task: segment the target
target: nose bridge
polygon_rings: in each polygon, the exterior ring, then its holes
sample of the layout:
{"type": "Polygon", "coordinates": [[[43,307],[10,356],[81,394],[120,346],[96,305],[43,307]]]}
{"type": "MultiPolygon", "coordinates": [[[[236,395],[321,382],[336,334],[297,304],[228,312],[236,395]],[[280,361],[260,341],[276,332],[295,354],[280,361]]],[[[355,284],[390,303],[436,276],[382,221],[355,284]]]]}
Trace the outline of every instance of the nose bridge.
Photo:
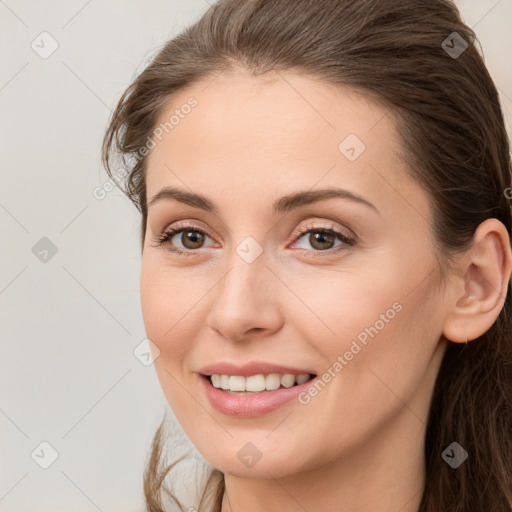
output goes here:
{"type": "Polygon", "coordinates": [[[256,253],[257,248],[253,241],[245,240],[234,248],[227,261],[227,270],[213,291],[213,299],[207,322],[212,327],[227,337],[235,339],[243,337],[246,332],[255,328],[267,330],[276,329],[279,323],[279,307],[277,303],[275,291],[276,279],[272,272],[267,268],[267,260],[261,249],[256,253]]]}

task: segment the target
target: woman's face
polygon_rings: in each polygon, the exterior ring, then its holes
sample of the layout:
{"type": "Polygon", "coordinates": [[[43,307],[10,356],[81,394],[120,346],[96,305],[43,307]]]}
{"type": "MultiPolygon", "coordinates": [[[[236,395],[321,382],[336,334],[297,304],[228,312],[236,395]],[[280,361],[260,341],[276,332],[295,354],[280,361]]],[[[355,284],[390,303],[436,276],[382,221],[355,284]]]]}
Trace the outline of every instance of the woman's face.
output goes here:
{"type": "Polygon", "coordinates": [[[431,232],[431,215],[427,193],[409,177],[399,155],[399,143],[393,120],[384,109],[349,90],[331,88],[315,79],[291,74],[274,74],[271,81],[235,72],[193,85],[172,99],[158,121],[147,169],[148,220],[143,251],[141,279],[141,301],[147,336],[160,350],[155,366],[163,391],[182,428],[203,456],[221,471],[247,477],[277,477],[347,460],[354,454],[366,450],[371,457],[382,457],[384,447],[400,442],[420,457],[431,392],[447,344],[442,343],[444,299],[431,232]],[[300,395],[293,387],[241,396],[214,388],[204,374],[214,373],[237,376],[263,374],[251,380],[218,378],[229,385],[272,383],[285,373],[317,375],[300,386],[300,395]],[[223,368],[207,372],[207,366],[224,363],[240,366],[255,362],[287,368],[223,368]],[[183,229],[159,246],[158,241],[170,228],[183,229]],[[165,187],[182,191],[183,195],[159,194],[165,187]],[[320,193],[341,189],[340,195],[320,193]]]}

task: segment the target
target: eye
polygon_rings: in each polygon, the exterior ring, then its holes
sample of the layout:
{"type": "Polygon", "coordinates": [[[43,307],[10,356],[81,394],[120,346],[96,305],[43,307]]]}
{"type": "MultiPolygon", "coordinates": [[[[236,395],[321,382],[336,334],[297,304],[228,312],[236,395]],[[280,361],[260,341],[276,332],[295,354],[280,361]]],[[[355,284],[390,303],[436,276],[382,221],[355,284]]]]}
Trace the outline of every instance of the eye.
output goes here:
{"type": "MultiPolygon", "coordinates": [[[[314,249],[312,252],[337,252],[351,247],[356,244],[356,240],[348,235],[334,228],[334,225],[330,227],[309,225],[304,227],[293,234],[295,240],[300,240],[305,238],[307,243],[314,249]],[[334,251],[330,251],[337,239],[340,243],[334,251]]],[[[181,255],[190,256],[199,249],[203,248],[206,238],[210,238],[204,230],[198,227],[191,225],[184,225],[170,228],[156,238],[155,241],[157,247],[165,246],[171,251],[181,255]],[[182,244],[177,246],[177,242],[182,244]],[[172,240],[176,237],[176,241],[172,240]]],[[[307,248],[301,247],[301,249],[309,250],[307,248]]]]}
{"type": "Polygon", "coordinates": [[[305,239],[315,251],[313,252],[325,252],[333,248],[333,244],[338,240],[340,243],[334,252],[338,252],[338,250],[344,250],[355,245],[356,241],[355,239],[338,230],[334,229],[334,226],[329,227],[307,226],[302,228],[299,232],[294,233],[294,236],[300,240],[305,239]]]}
{"type": "Polygon", "coordinates": [[[189,225],[171,228],[170,228],[156,238],[155,242],[158,247],[167,246],[170,251],[185,255],[192,255],[194,251],[201,248],[206,238],[210,238],[204,230],[195,226],[189,225]],[[173,241],[174,238],[182,244],[181,247],[174,242],[173,241]]]}

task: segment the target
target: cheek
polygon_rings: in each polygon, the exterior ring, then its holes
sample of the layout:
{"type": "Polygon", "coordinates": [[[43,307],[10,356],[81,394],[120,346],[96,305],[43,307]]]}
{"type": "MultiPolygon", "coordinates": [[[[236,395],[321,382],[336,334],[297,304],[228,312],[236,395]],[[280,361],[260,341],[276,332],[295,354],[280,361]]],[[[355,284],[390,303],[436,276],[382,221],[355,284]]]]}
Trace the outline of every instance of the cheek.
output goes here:
{"type": "Polygon", "coordinates": [[[185,283],[179,273],[159,264],[153,264],[148,257],[142,264],[140,284],[140,296],[142,313],[147,337],[158,347],[159,355],[154,361],[154,367],[164,395],[173,411],[186,411],[190,404],[190,397],[184,390],[184,366],[190,344],[189,335],[183,331],[188,325],[189,315],[193,314],[192,306],[196,302],[194,293],[188,293],[190,286],[185,283]]]}
{"type": "Polygon", "coordinates": [[[157,339],[172,338],[172,334],[178,325],[179,319],[184,317],[191,310],[201,294],[201,284],[199,280],[194,281],[190,279],[190,273],[185,269],[172,267],[165,263],[165,258],[149,253],[143,257],[140,278],[140,296],[142,312],[147,331],[151,331],[157,339]]]}
{"type": "Polygon", "coordinates": [[[303,334],[321,355],[325,364],[323,371],[330,373],[324,377],[333,383],[332,389],[339,389],[350,396],[359,397],[363,389],[373,396],[375,391],[382,394],[384,386],[370,370],[373,370],[394,388],[407,394],[407,382],[414,383],[425,369],[438,338],[435,300],[428,299],[435,293],[426,282],[412,293],[409,279],[404,279],[404,271],[414,265],[412,260],[408,262],[398,260],[402,265],[370,266],[364,271],[348,268],[342,272],[320,272],[310,278],[305,276],[295,280],[294,293],[302,300],[296,302],[295,320],[303,334]],[[333,378],[343,373],[344,377],[333,378]]]}
{"type": "MultiPolygon", "coordinates": [[[[159,347],[160,355],[157,362],[161,364],[165,362],[166,366],[173,365],[180,361],[187,346],[187,340],[183,333],[184,326],[188,325],[187,321],[189,316],[194,314],[194,306],[198,301],[199,291],[184,278],[183,272],[160,265],[148,258],[142,264],[140,282],[140,292],[141,308],[147,337],[159,347]]],[[[154,363],[158,370],[158,364],[154,363]]]]}
{"type": "Polygon", "coordinates": [[[327,408],[345,417],[349,423],[363,428],[361,417],[369,428],[401,411],[406,403],[421,417],[425,416],[419,397],[427,399],[431,383],[432,357],[436,349],[441,332],[435,290],[428,286],[423,286],[411,294],[397,286],[385,291],[376,291],[366,297],[360,296],[357,304],[344,300],[340,301],[339,307],[333,309],[338,311],[337,323],[332,322],[337,336],[323,346],[330,362],[324,373],[325,379],[332,383],[331,392],[326,392],[326,399],[331,405],[327,408]]]}
{"type": "MultiPolygon", "coordinates": [[[[317,346],[332,358],[348,349],[352,340],[358,336],[364,342],[366,329],[378,322],[379,330],[383,330],[381,315],[388,321],[385,326],[397,316],[398,305],[393,306],[400,294],[392,280],[385,277],[372,275],[371,271],[354,271],[346,270],[338,272],[332,270],[304,276],[294,280],[295,285],[293,289],[296,296],[297,319],[310,340],[318,340],[317,346]]],[[[384,275],[390,276],[390,272],[384,275]]]]}

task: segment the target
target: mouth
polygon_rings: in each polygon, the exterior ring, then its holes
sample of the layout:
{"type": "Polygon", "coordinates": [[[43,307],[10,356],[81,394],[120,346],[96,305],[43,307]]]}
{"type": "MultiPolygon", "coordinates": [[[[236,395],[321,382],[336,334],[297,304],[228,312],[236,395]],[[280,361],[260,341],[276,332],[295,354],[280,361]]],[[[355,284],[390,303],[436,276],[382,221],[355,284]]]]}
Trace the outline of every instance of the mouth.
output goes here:
{"type": "Polygon", "coordinates": [[[211,374],[213,375],[198,374],[205,394],[211,406],[224,415],[242,418],[254,418],[263,416],[276,410],[287,404],[300,403],[297,399],[312,383],[317,374],[277,374],[241,376],[211,374]]]}
{"type": "Polygon", "coordinates": [[[302,403],[298,399],[306,390],[309,386],[316,385],[312,382],[316,378],[316,374],[302,374],[298,375],[286,374],[275,374],[268,379],[268,386],[276,389],[267,389],[267,375],[262,374],[245,377],[233,375],[223,375],[215,374],[211,375],[197,374],[201,377],[199,381],[204,393],[211,406],[222,414],[229,416],[235,416],[239,418],[255,418],[263,416],[279,409],[287,404],[294,406],[302,403]],[[227,389],[222,389],[223,384],[227,389]]]}
{"type": "Polygon", "coordinates": [[[210,385],[215,388],[228,394],[237,395],[252,395],[266,393],[270,393],[282,389],[288,389],[306,384],[317,376],[316,375],[307,373],[301,374],[283,374],[271,373],[269,374],[259,374],[246,377],[244,376],[217,374],[206,375],[200,374],[203,379],[210,385]]]}

